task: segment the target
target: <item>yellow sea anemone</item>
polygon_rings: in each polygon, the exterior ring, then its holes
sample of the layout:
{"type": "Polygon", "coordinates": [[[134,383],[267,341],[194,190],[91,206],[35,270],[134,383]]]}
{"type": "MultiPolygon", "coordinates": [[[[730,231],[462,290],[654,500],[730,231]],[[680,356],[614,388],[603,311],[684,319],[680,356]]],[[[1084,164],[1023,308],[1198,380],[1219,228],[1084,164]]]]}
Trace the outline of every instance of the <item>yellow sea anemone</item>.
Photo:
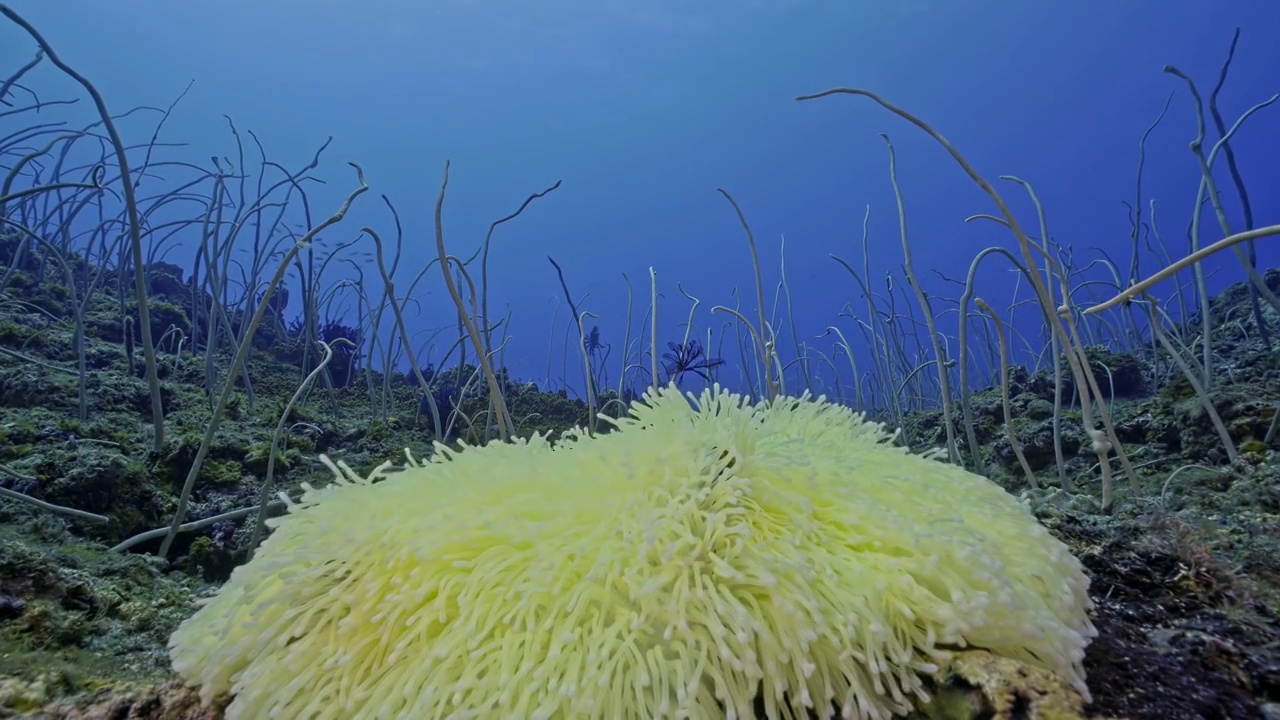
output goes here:
{"type": "Polygon", "coordinates": [[[412,718],[751,718],[760,707],[767,717],[887,718],[907,712],[924,693],[922,677],[949,648],[974,646],[1054,671],[1085,692],[1081,662],[1092,630],[1086,579],[1077,560],[1015,499],[981,476],[890,444],[890,433],[846,408],[810,397],[755,404],[716,388],[695,399],[669,389],[647,395],[615,431],[595,438],[576,433],[554,445],[543,439],[437,453],[428,463],[393,472],[385,466],[363,480],[342,465],[335,485],[309,490],[257,552],[170,640],[173,665],[207,699],[229,692],[231,718],[412,718]]]}

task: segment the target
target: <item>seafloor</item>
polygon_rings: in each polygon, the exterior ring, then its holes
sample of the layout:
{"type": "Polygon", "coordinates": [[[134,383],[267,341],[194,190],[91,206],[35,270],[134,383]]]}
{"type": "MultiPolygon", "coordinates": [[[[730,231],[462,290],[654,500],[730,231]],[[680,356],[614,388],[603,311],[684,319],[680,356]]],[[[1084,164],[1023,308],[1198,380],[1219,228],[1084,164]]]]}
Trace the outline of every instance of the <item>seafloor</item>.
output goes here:
{"type": "MultiPolygon", "coordinates": [[[[1115,512],[1099,513],[1096,458],[1078,447],[1084,432],[1070,413],[1065,427],[1074,493],[1057,491],[1049,418],[1053,383],[1043,374],[1013,373],[1018,432],[1044,489],[1027,488],[1004,438],[998,390],[978,392],[972,410],[993,479],[1028,500],[1046,525],[1073,548],[1091,574],[1099,636],[1088,651],[1087,670],[1094,701],[1082,712],[1060,702],[1053,681],[972,653],[937,680],[938,701],[917,716],[936,718],[1280,718],[1280,442],[1263,443],[1280,401],[1280,359],[1241,323],[1217,323],[1213,341],[1224,379],[1212,389],[1212,400],[1242,452],[1238,463],[1228,463],[1191,388],[1142,359],[1094,348],[1095,360],[1108,369],[1117,430],[1140,470],[1142,495],[1136,498],[1119,482],[1115,512]]],[[[163,353],[164,398],[174,438],[164,456],[150,456],[149,398],[140,363],[127,356],[115,306],[89,311],[89,421],[77,422],[77,382],[65,287],[17,279],[8,292],[21,294],[22,303],[5,302],[0,322],[0,359],[0,462],[6,487],[111,517],[106,525],[86,522],[0,498],[0,717],[67,718],[217,718],[219,708],[204,708],[168,672],[165,641],[178,622],[193,611],[193,598],[228,574],[246,537],[238,523],[221,523],[181,536],[170,563],[154,558],[154,542],[117,554],[106,549],[124,537],[166,524],[209,413],[202,360],[163,353]]],[[[300,424],[284,457],[290,488],[328,478],[314,456],[328,451],[364,469],[409,447],[424,453],[426,419],[413,417],[417,394],[408,380],[395,379],[399,416],[370,424],[363,381],[335,393],[336,405],[318,391],[293,413],[300,424]]],[[[251,409],[237,401],[225,421],[205,468],[205,485],[193,518],[255,504],[269,437],[298,380],[296,349],[280,343],[257,352],[251,368],[258,400],[251,409]]],[[[513,416],[540,419],[523,431],[563,429],[586,418],[583,403],[513,383],[513,416]]],[[[1213,317],[1240,317],[1248,295],[1237,286],[1215,299],[1213,317]]],[[[914,415],[908,423],[913,437],[941,439],[938,414],[914,415]]],[[[1280,271],[1271,270],[1265,279],[1280,292],[1280,271]]]]}

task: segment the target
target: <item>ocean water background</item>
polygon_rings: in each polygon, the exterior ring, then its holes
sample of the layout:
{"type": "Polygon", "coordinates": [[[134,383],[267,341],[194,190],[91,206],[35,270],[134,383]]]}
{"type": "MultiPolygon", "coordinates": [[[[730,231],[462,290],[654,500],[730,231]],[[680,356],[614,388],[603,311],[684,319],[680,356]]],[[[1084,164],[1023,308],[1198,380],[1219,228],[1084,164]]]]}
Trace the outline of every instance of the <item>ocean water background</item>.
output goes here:
{"type": "MultiPolygon", "coordinates": [[[[749,252],[733,210],[714,188],[731,192],[754,229],[772,311],[783,235],[792,306],[778,311],[782,361],[794,357],[793,339],[832,357],[831,325],[841,326],[867,369],[870,351],[844,307],[865,318],[866,303],[851,277],[829,255],[841,255],[861,271],[863,216],[869,206],[869,283],[882,292],[889,273],[901,285],[902,250],[882,131],[894,140],[916,270],[931,296],[956,298],[961,290],[938,274],[962,279],[976,253],[991,244],[1014,248],[1012,235],[994,224],[963,220],[995,209],[933,140],[863,98],[839,97],[797,104],[793,96],[843,85],[871,89],[933,124],[989,178],[1011,173],[1032,182],[1046,209],[1051,233],[1084,266],[1106,253],[1128,263],[1139,139],[1169,100],[1169,112],[1147,141],[1142,204],[1155,200],[1166,248],[1174,258],[1184,255],[1201,170],[1187,145],[1197,132],[1194,108],[1185,83],[1161,71],[1169,63],[1189,73],[1208,96],[1237,27],[1243,32],[1220,103],[1227,122],[1280,91],[1280,3],[1260,0],[1214,3],[1187,0],[1059,3],[812,0],[701,2],[405,0],[223,2],[16,0],[10,4],[101,90],[114,114],[138,105],[167,107],[195,80],[162,129],[163,158],[209,166],[211,156],[236,157],[227,117],[262,140],[270,159],[296,170],[332,135],[316,175],[328,184],[309,188],[312,213],[326,218],[356,184],[347,160],[362,164],[371,187],[342,225],[322,236],[327,247],[352,241],[363,224],[393,235],[392,218],[377,194],[387,194],[404,221],[406,246],[398,278],[402,285],[435,255],[432,213],[445,159],[452,162],[444,232],[450,252],[466,258],[479,246],[490,223],[559,179],[563,186],[496,231],[490,273],[492,315],[511,317],[504,361],[515,377],[581,394],[583,382],[576,338],[549,255],[559,262],[575,298],[611,349],[610,382],[642,349],[623,352],[629,279],[635,295],[630,337],[643,333],[651,266],[658,277],[660,345],[683,338],[690,304],[678,288],[699,299],[694,337],[727,333],[721,381],[745,389],[733,327],[709,308],[736,303],[752,318],[756,305],[749,252]]],[[[1259,111],[1232,140],[1258,225],[1280,222],[1280,108],[1279,104],[1259,111]]],[[[455,336],[455,311],[434,271],[415,293],[411,328],[435,361],[455,336]]],[[[997,260],[979,271],[977,293],[1002,312],[1015,300],[1014,276],[997,260]]],[[[83,96],[47,63],[25,81],[44,99],[83,96]]],[[[0,30],[0,62],[16,69],[35,49],[17,27],[0,30]]],[[[1245,277],[1228,253],[1209,262],[1211,293],[1245,277]]],[[[128,142],[147,142],[157,117],[143,112],[120,123],[128,142]]],[[[1216,173],[1234,227],[1240,229],[1240,204],[1220,161],[1216,173]]],[[[1029,230],[1037,222],[1019,187],[999,184],[1029,230]]],[[[1012,318],[1034,340],[1040,331],[1037,310],[1024,304],[1012,318]]],[[[195,238],[181,236],[166,259],[190,267],[195,238]]],[[[854,382],[814,363],[816,390],[854,382]]],[[[345,252],[375,278],[367,237],[345,252]]],[[[1280,261],[1280,240],[1258,243],[1260,267],[1280,261]]],[[[87,98],[58,116],[88,123],[96,117],[87,98]]],[[[1206,209],[1203,242],[1220,238],[1212,212],[1206,209]]],[[[337,306],[344,320],[357,323],[354,296],[337,306]]],[[[1096,286],[1075,299],[1084,306],[1109,295],[1096,286]]],[[[955,336],[955,312],[940,318],[942,333],[955,336]]],[[[1154,257],[1143,252],[1141,275],[1159,269],[1154,257]]],[[[328,284],[354,274],[335,265],[328,284]]],[[[1098,266],[1088,276],[1110,279],[1098,266]]]]}

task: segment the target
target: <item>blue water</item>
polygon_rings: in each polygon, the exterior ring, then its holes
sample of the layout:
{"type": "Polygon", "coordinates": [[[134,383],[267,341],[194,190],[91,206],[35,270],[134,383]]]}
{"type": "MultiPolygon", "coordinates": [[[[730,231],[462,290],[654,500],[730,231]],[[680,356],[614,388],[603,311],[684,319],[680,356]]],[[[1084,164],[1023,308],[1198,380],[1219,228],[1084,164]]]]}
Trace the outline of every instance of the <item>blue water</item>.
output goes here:
{"type": "MultiPolygon", "coordinates": [[[[833,252],[862,270],[862,219],[869,205],[869,282],[882,293],[888,272],[902,288],[898,220],[881,131],[893,139],[917,273],[937,304],[941,332],[955,336],[955,312],[943,313],[960,290],[934,272],[961,279],[976,252],[992,244],[1014,248],[1012,236],[994,224],[962,220],[996,210],[933,141],[865,99],[842,96],[798,104],[792,97],[840,85],[869,88],[934,124],[990,179],[1009,173],[1031,181],[1046,207],[1052,236],[1084,267],[1106,252],[1127,266],[1139,138],[1172,94],[1168,115],[1148,140],[1142,204],[1154,200],[1169,255],[1183,256],[1201,170],[1188,147],[1197,127],[1186,84],[1161,71],[1170,62],[1190,74],[1207,96],[1237,26],[1243,30],[1231,73],[1219,100],[1227,123],[1280,90],[1280,3],[1270,0],[1213,3],[1182,0],[1107,2],[745,0],[737,2],[550,0],[546,2],[273,0],[205,2],[18,0],[10,4],[101,90],[114,113],[139,105],[166,107],[194,80],[161,132],[163,158],[210,166],[210,155],[237,157],[226,115],[261,139],[270,159],[296,170],[332,135],[309,191],[313,215],[325,218],[356,184],[346,161],[362,163],[371,188],[340,227],[322,236],[329,246],[354,240],[362,224],[395,235],[382,193],[398,208],[407,234],[400,288],[435,254],[432,213],[444,160],[453,162],[443,228],[450,252],[468,258],[491,223],[558,179],[563,186],[496,231],[490,272],[492,316],[511,315],[504,361],[519,378],[582,392],[581,362],[564,351],[568,314],[549,254],[560,263],[580,309],[595,314],[616,382],[626,329],[627,275],[636,293],[630,337],[641,333],[651,266],[658,277],[660,345],[683,338],[690,304],[677,287],[698,298],[694,336],[727,334],[721,380],[744,387],[734,335],[710,306],[735,304],[735,286],[751,318],[756,306],[749,252],[733,210],[714,188],[732,192],[754,229],[772,312],[784,234],[795,327],[783,304],[777,314],[784,363],[794,355],[793,338],[831,356],[827,325],[839,325],[869,368],[869,351],[844,305],[865,319],[865,301],[833,252]]],[[[1280,223],[1280,108],[1278,103],[1249,120],[1233,141],[1258,225],[1280,223]]],[[[436,360],[453,336],[454,311],[434,270],[416,290],[409,317],[416,336],[436,360]]],[[[994,261],[979,276],[977,293],[1003,311],[1013,302],[1013,275],[994,261]]],[[[25,34],[0,26],[0,66],[13,69],[35,51],[25,34]]],[[[26,82],[46,97],[82,97],[81,91],[46,64],[26,82]]],[[[1226,255],[1209,262],[1211,291],[1244,279],[1236,259],[1226,255]]],[[[128,142],[146,143],[158,116],[144,111],[120,123],[128,142]]],[[[1038,224],[1024,193],[1011,183],[997,183],[1030,230],[1038,224]]],[[[1238,199],[1220,161],[1215,170],[1234,229],[1241,227],[1238,199]]],[[[345,255],[376,279],[367,237],[345,255]]],[[[1026,304],[1013,317],[1030,338],[1039,337],[1036,312],[1026,304]]],[[[189,265],[194,240],[179,236],[167,259],[189,265]]],[[[1280,239],[1258,243],[1261,266],[1280,261],[1280,239]]],[[[830,392],[841,379],[814,361],[815,386],[830,392]]],[[[86,98],[58,117],[87,122],[96,117],[86,98]]],[[[149,193],[188,177],[175,168],[152,182],[149,193]]],[[[344,296],[333,311],[355,323],[355,298],[344,296]]],[[[1093,285],[1076,299],[1082,306],[1106,298],[1106,290],[1093,285]]],[[[325,284],[355,276],[351,265],[335,264],[325,284]]],[[[1203,242],[1222,236],[1208,212],[1203,242]]],[[[1140,273],[1157,270],[1156,260],[1143,253],[1140,273]]]]}

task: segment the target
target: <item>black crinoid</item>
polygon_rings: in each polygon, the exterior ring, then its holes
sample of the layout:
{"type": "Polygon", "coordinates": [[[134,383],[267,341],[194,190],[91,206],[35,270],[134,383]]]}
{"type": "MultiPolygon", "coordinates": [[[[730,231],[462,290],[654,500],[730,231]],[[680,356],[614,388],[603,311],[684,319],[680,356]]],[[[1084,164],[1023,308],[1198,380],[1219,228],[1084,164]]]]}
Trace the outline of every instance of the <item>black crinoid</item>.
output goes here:
{"type": "Polygon", "coordinates": [[[663,354],[663,368],[667,375],[667,381],[679,384],[685,374],[694,373],[709,383],[712,379],[710,373],[714,368],[724,364],[722,359],[708,357],[697,339],[691,339],[683,343],[667,342],[669,351],[663,354]]]}
{"type": "Polygon", "coordinates": [[[585,348],[589,354],[601,353],[607,346],[602,342],[599,325],[595,325],[587,335],[585,341],[585,348]]]}
{"type": "Polygon", "coordinates": [[[336,319],[329,319],[319,329],[319,339],[331,345],[332,357],[327,369],[334,387],[346,387],[352,384],[360,367],[361,356],[362,334],[359,326],[349,326],[336,319]],[[334,341],[339,339],[347,340],[349,344],[341,343],[334,345],[334,341]]]}
{"type": "Polygon", "coordinates": [[[608,386],[607,369],[607,362],[612,346],[602,340],[599,325],[593,327],[583,340],[584,347],[587,353],[590,364],[590,372],[592,381],[598,386],[608,386]]]}

